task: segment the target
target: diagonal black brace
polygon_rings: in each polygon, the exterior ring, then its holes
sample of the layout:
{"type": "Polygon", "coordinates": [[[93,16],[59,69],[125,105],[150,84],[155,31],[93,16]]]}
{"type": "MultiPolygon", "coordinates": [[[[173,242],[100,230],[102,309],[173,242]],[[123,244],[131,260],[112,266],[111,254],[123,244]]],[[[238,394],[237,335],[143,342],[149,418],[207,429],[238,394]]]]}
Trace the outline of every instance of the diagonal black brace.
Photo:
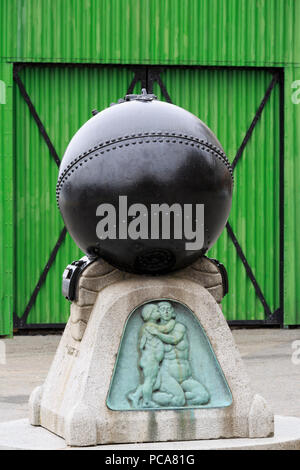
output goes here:
{"type": "Polygon", "coordinates": [[[161,79],[160,74],[157,74],[156,80],[158,83],[160,87],[161,91],[167,102],[172,104],[172,101],[162,80],[161,79]]]}
{"type": "Polygon", "coordinates": [[[135,85],[140,81],[141,83],[141,88],[146,88],[146,81],[145,70],[143,69],[135,69],[134,72],[135,73],[133,78],[128,88],[126,95],[132,94],[134,90],[135,85]]]}
{"type": "MultiPolygon", "coordinates": [[[[14,314],[14,323],[16,327],[23,327],[26,323],[30,311],[35,302],[41,287],[45,281],[48,273],[56,257],[58,251],[65,238],[67,231],[65,227],[62,230],[58,239],[42,272],[21,318],[14,314]]],[[[46,131],[34,106],[18,73],[21,67],[15,67],[13,74],[14,80],[18,86],[21,94],[29,109],[29,110],[35,121],[41,134],[47,145],[51,155],[59,168],[60,160],[56,151],[46,131]]]]}
{"type": "Polygon", "coordinates": [[[47,133],[31,100],[21,79],[18,73],[18,70],[15,66],[14,70],[13,75],[14,80],[18,86],[21,94],[23,97],[36,123],[41,134],[47,145],[50,152],[58,167],[60,164],[60,160],[56,151],[47,133]]]}
{"type": "Polygon", "coordinates": [[[28,303],[21,318],[16,317],[14,322],[16,327],[23,327],[26,323],[28,316],[33,305],[34,304],[41,287],[45,281],[48,273],[56,257],[58,251],[64,240],[66,236],[67,231],[65,227],[64,227],[61,232],[57,241],[43,270],[37,283],[32,293],[28,303]]]}
{"type": "MultiPolygon", "coordinates": [[[[248,142],[252,135],[254,129],[261,116],[263,110],[270,97],[272,91],[274,87],[279,80],[279,74],[277,73],[273,75],[272,79],[260,104],[242,143],[240,146],[232,163],[232,169],[234,170],[248,142]]],[[[253,285],[257,295],[261,302],[264,308],[265,313],[267,317],[271,317],[272,313],[261,290],[252,270],[233,231],[228,221],[226,226],[228,234],[233,242],[238,254],[253,285]]]]}
{"type": "Polygon", "coordinates": [[[278,82],[279,78],[279,74],[276,73],[273,77],[263,98],[258,108],[249,128],[244,138],[242,143],[239,148],[233,161],[231,165],[233,170],[238,162],[249,140],[250,139],[254,129],[261,116],[263,110],[267,102],[276,83],[278,82]]]}
{"type": "Polygon", "coordinates": [[[255,291],[263,306],[265,311],[266,316],[270,316],[273,314],[272,313],[260,288],[260,287],[248,262],[240,245],[237,240],[230,224],[227,222],[226,226],[228,234],[232,241],[236,249],[237,253],[243,264],[245,268],[246,272],[252,283],[254,287],[255,291]]]}
{"type": "Polygon", "coordinates": [[[150,69],[148,72],[148,78],[147,89],[148,93],[153,93],[153,85],[155,81],[157,82],[161,90],[163,96],[166,100],[167,102],[172,104],[172,101],[164,84],[161,78],[160,74],[161,70],[156,70],[150,69]]]}

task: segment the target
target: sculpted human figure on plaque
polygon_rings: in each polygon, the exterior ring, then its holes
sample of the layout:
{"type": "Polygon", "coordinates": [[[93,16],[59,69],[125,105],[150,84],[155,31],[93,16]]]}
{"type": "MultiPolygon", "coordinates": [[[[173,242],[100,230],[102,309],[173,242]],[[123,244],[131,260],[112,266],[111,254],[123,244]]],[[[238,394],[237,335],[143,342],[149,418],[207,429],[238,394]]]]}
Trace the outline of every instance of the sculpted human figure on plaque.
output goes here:
{"type": "Polygon", "coordinates": [[[161,302],[145,304],[141,312],[144,323],[140,330],[139,339],[139,345],[140,356],[138,365],[142,371],[143,382],[133,391],[128,394],[128,399],[133,408],[173,407],[196,406],[207,404],[210,399],[210,395],[205,386],[193,378],[189,354],[189,343],[187,329],[183,323],[176,321],[176,311],[169,301],[159,301],[161,302]]]}

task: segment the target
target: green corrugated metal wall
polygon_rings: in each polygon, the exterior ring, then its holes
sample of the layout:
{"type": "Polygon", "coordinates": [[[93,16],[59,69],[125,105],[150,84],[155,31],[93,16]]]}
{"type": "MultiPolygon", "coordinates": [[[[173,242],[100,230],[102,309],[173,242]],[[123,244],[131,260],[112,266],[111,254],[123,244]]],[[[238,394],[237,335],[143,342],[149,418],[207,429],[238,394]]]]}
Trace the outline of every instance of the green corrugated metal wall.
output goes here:
{"type": "Polygon", "coordinates": [[[229,65],[249,65],[264,66],[268,64],[280,64],[300,62],[300,30],[299,26],[300,8],[299,0],[1,0],[2,11],[0,33],[3,38],[0,42],[1,56],[9,60],[79,62],[175,64],[229,65]]]}
{"type": "Polygon", "coordinates": [[[0,261],[1,265],[0,272],[0,334],[6,335],[11,333],[12,320],[13,298],[13,199],[13,150],[12,146],[13,118],[12,110],[13,106],[12,93],[12,65],[0,63],[0,127],[1,131],[0,144],[0,243],[0,261]]]}
{"type": "MultiPolygon", "coordinates": [[[[7,334],[11,324],[13,289],[13,263],[14,242],[12,228],[13,219],[12,190],[13,109],[11,96],[12,74],[12,62],[39,62],[130,64],[161,64],[215,66],[284,67],[284,320],[286,324],[300,324],[300,292],[297,269],[300,264],[300,236],[297,229],[300,221],[300,210],[297,177],[299,173],[300,143],[300,104],[293,104],[291,97],[295,91],[291,84],[300,78],[300,0],[167,0],[75,0],[0,0],[0,78],[6,85],[8,100],[6,105],[0,104],[1,151],[1,236],[4,241],[0,248],[2,270],[0,275],[1,305],[0,334],[7,334]]],[[[270,269],[278,262],[258,261],[250,249],[249,256],[253,261],[259,280],[266,289],[266,295],[272,306],[276,306],[275,283],[276,274],[272,274],[271,284],[266,281],[268,273],[259,274],[260,269],[270,269]]],[[[249,145],[236,170],[236,178],[246,178],[247,168],[244,173],[241,166],[254,164],[253,154],[249,145]]],[[[245,221],[241,216],[239,228],[234,226],[242,244],[244,239],[245,221]]],[[[252,307],[246,318],[261,317],[261,311],[252,300],[252,307]]],[[[48,185],[54,181],[55,165],[52,161],[48,185]]],[[[269,110],[265,116],[278,104],[275,90],[269,110]]],[[[40,321],[37,310],[31,313],[30,321],[40,321]]],[[[249,291],[242,277],[241,293],[249,291]]],[[[55,319],[65,318],[64,306],[55,319]]],[[[261,230],[257,235],[259,244],[264,243],[261,230]]],[[[234,277],[239,275],[237,264],[233,263],[234,277]]],[[[232,158],[229,140],[224,146],[232,158]]],[[[42,144],[35,135],[35,147],[42,144]]],[[[234,211],[231,216],[233,225],[237,216],[234,211]]],[[[243,207],[246,203],[244,192],[241,196],[243,207]]],[[[58,151],[62,151],[64,143],[58,143],[58,151]]],[[[22,280],[19,276],[16,280],[16,287],[22,280]]],[[[55,227],[59,232],[59,223],[57,218],[55,227]]],[[[60,283],[52,273],[53,282],[60,283]]],[[[259,195],[268,206],[266,197],[259,195]]],[[[44,245],[51,241],[49,234],[44,245]]],[[[277,241],[277,228],[273,235],[277,241]]],[[[82,115],[82,122],[89,116],[82,115]]],[[[252,97],[257,97],[253,88],[252,97]]],[[[51,138],[55,141],[56,137],[51,133],[51,138]]],[[[253,136],[255,142],[257,146],[257,136],[253,136]]],[[[237,181],[236,194],[240,185],[237,181]]],[[[216,132],[222,132],[222,125],[216,132]]],[[[279,210],[275,203],[274,211],[279,210]]],[[[15,123],[16,130],[20,123],[15,123]]],[[[22,310],[20,302],[17,307],[22,310]]]]}

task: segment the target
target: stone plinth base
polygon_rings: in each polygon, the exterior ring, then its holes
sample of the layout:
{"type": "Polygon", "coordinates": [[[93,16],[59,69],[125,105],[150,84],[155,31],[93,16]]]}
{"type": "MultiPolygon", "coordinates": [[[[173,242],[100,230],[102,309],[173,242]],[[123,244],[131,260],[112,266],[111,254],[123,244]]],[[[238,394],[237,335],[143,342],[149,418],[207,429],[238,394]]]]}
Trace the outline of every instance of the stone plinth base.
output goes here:
{"type": "MultiPolygon", "coordinates": [[[[160,452],[164,450],[184,451],[185,450],[193,451],[204,450],[300,450],[300,418],[280,416],[275,416],[275,422],[274,437],[264,438],[244,438],[190,441],[183,441],[131,444],[104,445],[91,447],[77,447],[74,449],[83,450],[97,450],[113,452],[118,451],[133,451],[133,456],[135,451],[150,450],[160,452]]],[[[41,427],[34,427],[29,424],[28,419],[23,419],[19,420],[0,423],[0,450],[66,450],[71,449],[66,444],[64,439],[61,438],[41,427]]]]}
{"type": "Polygon", "coordinates": [[[273,435],[273,416],[262,397],[252,391],[242,362],[230,331],[216,299],[220,282],[218,270],[202,264],[208,261],[203,261],[197,265],[170,276],[152,277],[125,275],[103,263],[90,266],[80,281],[76,304],[72,304],[71,315],[45,383],[33,391],[30,400],[30,422],[34,425],[39,425],[64,438],[69,446],[90,446],[99,444],[171,441],[230,438],[259,438],[273,435]],[[162,299],[174,308],[174,316],[163,324],[151,317],[147,318],[146,311],[137,311],[147,304],[157,313],[162,299]],[[152,374],[154,378],[151,383],[151,401],[147,400],[144,383],[152,374]],[[178,368],[182,370],[182,377],[176,377],[178,368]],[[206,287],[204,279],[212,285],[206,287]]]}

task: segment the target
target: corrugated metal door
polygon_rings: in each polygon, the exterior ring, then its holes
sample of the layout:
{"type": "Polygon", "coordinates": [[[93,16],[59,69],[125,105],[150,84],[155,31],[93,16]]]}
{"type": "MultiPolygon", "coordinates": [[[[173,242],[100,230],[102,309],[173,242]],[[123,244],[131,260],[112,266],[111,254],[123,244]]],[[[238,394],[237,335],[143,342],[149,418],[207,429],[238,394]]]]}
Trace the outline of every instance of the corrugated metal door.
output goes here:
{"type": "MultiPolygon", "coordinates": [[[[69,304],[61,294],[61,281],[63,271],[67,264],[83,256],[68,234],[63,242],[47,275],[45,282],[41,282],[41,289],[37,284],[47,264],[63,228],[63,222],[56,205],[55,192],[58,168],[49,150],[30,109],[30,105],[21,94],[19,87],[15,86],[15,248],[15,293],[14,320],[15,326],[20,327],[37,324],[58,324],[66,322],[69,312],[69,304]],[[28,305],[36,287],[39,292],[29,309],[28,305]]],[[[92,109],[101,110],[125,95],[134,75],[133,71],[128,68],[87,66],[46,66],[26,66],[18,70],[18,75],[34,108],[51,140],[57,154],[61,158],[70,139],[82,124],[90,118],[92,109]]]]}
{"type": "MultiPolygon", "coordinates": [[[[228,272],[229,282],[229,292],[223,303],[223,310],[227,319],[231,321],[268,321],[281,322],[280,261],[280,87],[277,79],[273,82],[260,117],[234,171],[235,183],[232,209],[229,220],[231,226],[260,289],[265,305],[258,296],[233,243],[225,229],[215,247],[211,249],[208,255],[217,259],[224,264],[228,272]],[[266,313],[272,314],[268,319],[266,313]]],[[[170,68],[161,71],[152,68],[153,91],[162,99],[171,99],[173,103],[183,107],[196,115],[210,127],[220,140],[229,159],[232,162],[270,85],[274,72],[256,69],[234,69],[170,68]],[[158,71],[160,76],[155,82],[158,71]]]]}
{"type": "MultiPolygon", "coordinates": [[[[263,70],[180,68],[167,68],[163,71],[153,68],[140,68],[134,79],[134,71],[124,67],[69,66],[26,66],[18,72],[34,107],[52,141],[57,153],[61,157],[72,135],[91,115],[91,110],[95,108],[101,110],[126,93],[130,84],[130,92],[140,89],[141,79],[162,99],[166,98],[196,114],[216,133],[231,161],[241,144],[272,78],[271,72],[263,70]]],[[[73,260],[80,258],[81,254],[68,235],[58,251],[47,277],[29,311],[28,305],[34,291],[39,291],[37,284],[63,227],[63,223],[56,206],[55,191],[57,167],[24,98],[16,86],[15,91],[15,227],[16,248],[15,259],[15,324],[22,327],[35,324],[58,324],[67,321],[69,306],[61,294],[61,275],[66,265],[73,260]]],[[[280,137],[279,86],[276,82],[260,117],[235,169],[235,188],[230,223],[271,313],[278,311],[281,299],[280,292],[280,137]]],[[[266,308],[257,294],[233,243],[226,230],[209,254],[225,264],[229,278],[229,292],[224,301],[224,313],[229,321],[266,321],[266,308]]]]}

